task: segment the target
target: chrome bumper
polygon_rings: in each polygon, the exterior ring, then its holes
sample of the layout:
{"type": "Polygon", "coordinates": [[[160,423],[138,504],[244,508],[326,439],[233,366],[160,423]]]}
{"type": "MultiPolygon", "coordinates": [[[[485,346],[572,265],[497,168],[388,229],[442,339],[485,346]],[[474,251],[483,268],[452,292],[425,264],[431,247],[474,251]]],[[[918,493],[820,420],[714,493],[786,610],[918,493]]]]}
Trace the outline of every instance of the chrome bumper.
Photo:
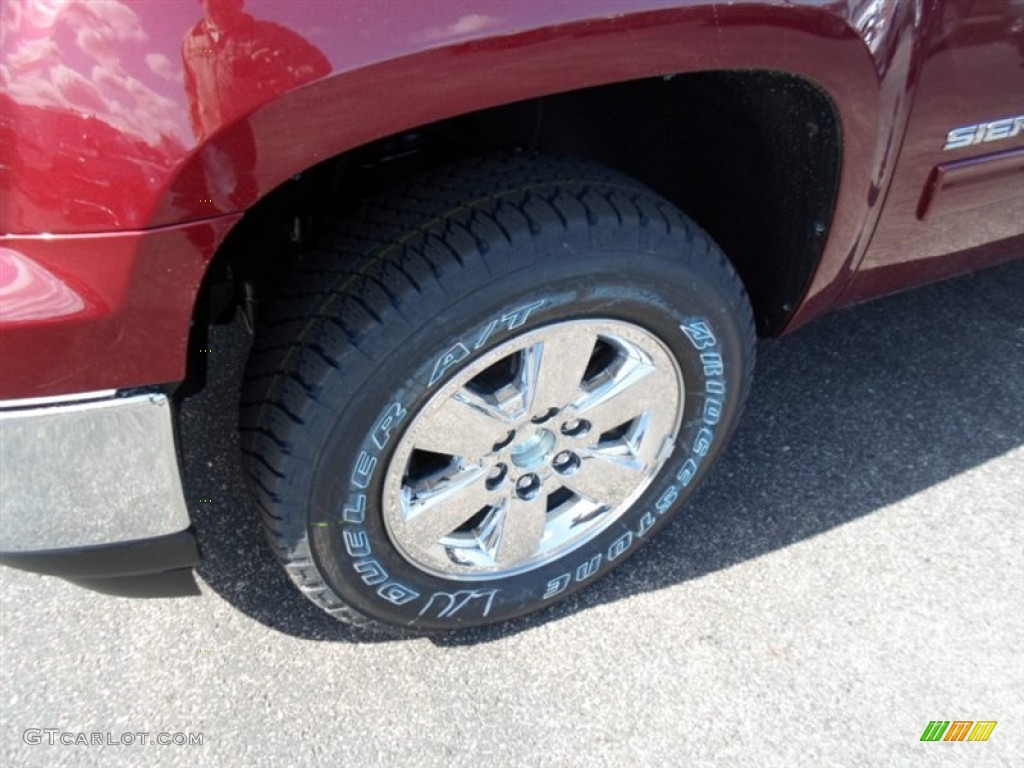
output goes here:
{"type": "Polygon", "coordinates": [[[118,397],[106,392],[42,400],[0,401],[0,550],[6,554],[117,544],[179,533],[190,527],[175,450],[171,405],[162,393],[118,397]]]}

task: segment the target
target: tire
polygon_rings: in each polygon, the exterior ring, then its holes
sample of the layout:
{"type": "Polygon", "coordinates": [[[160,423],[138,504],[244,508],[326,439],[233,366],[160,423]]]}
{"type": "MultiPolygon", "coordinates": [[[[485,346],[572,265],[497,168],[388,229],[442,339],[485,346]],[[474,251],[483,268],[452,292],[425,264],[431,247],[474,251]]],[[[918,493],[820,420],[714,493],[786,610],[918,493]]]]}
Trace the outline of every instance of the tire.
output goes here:
{"type": "Polygon", "coordinates": [[[351,623],[420,634],[495,623],[542,609],[593,582],[630,556],[681,508],[724,448],[748,392],[755,340],[751,310],[741,282],[720,250],[694,223],[638,182],[596,165],[536,156],[500,155],[450,165],[410,180],[351,212],[302,263],[262,318],[242,389],[241,433],[245,462],[272,547],[301,591],[331,615],[351,623]]]}

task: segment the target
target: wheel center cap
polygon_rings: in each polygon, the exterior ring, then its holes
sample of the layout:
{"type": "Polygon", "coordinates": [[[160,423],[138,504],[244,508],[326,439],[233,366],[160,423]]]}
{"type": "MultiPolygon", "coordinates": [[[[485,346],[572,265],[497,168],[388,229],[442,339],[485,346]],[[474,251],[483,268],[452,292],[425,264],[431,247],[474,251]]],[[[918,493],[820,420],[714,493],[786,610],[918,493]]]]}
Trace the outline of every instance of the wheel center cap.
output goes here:
{"type": "Polygon", "coordinates": [[[512,446],[510,453],[511,460],[519,469],[531,470],[543,464],[553,451],[555,446],[556,440],[554,433],[547,429],[539,429],[530,437],[512,446]]]}

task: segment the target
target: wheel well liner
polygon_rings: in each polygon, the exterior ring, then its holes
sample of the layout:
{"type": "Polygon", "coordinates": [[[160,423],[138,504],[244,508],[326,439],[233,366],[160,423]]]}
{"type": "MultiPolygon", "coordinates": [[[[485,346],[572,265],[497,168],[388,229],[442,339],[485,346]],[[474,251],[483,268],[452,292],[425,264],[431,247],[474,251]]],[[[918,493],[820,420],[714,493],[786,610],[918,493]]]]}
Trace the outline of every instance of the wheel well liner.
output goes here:
{"type": "Polygon", "coordinates": [[[223,245],[204,285],[205,309],[214,318],[223,306],[252,294],[251,287],[275,283],[295,262],[303,246],[346,207],[405,176],[462,155],[515,148],[598,161],[633,176],[677,205],[709,232],[734,263],[750,295],[760,335],[780,333],[805,292],[823,251],[836,200],[842,153],[840,121],[831,99],[822,88],[802,77],[780,72],[731,70],[693,73],[598,86],[491,108],[433,123],[373,142],[323,162],[281,185],[251,208],[223,245]],[[242,280],[248,284],[245,291],[236,290],[242,280]]]}

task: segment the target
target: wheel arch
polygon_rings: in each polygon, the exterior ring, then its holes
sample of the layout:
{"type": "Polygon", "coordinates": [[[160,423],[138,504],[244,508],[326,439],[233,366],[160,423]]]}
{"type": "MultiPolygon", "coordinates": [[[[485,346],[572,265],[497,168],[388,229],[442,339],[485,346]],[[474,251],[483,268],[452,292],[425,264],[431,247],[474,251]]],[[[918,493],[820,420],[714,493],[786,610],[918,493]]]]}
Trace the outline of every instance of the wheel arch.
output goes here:
{"type": "Polygon", "coordinates": [[[752,296],[761,333],[772,334],[784,328],[817,270],[839,279],[860,234],[878,129],[878,74],[864,41],[845,20],[820,9],[764,6],[718,9],[709,29],[707,8],[699,6],[568,24],[425,51],[314,82],[282,96],[222,130],[194,152],[178,174],[154,217],[159,220],[179,213],[174,207],[190,197],[188,186],[224,160],[242,164],[231,172],[246,175],[245,189],[252,190],[247,213],[225,241],[207,273],[196,306],[196,320],[218,308],[218,287],[247,270],[254,241],[267,251],[267,223],[293,229],[281,246],[296,238],[295,200],[307,200],[356,165],[401,152],[402,137],[424,132],[476,133],[473,151],[518,145],[599,160],[633,175],[687,210],[730,252],[752,296]],[[624,121],[593,121],[593,111],[622,97],[645,115],[648,126],[659,116],[689,129],[687,140],[666,151],[671,136],[660,136],[660,151],[629,158],[620,150],[624,121]],[[715,195],[699,196],[697,184],[667,178],[666,153],[677,163],[700,158],[698,181],[714,179],[715,195]],[[752,146],[747,139],[766,149],[768,185],[737,158],[734,149],[752,146]],[[747,229],[733,225],[735,211],[759,204],[754,189],[773,209],[760,214],[761,226],[747,229]],[[760,232],[774,221],[785,231],[766,250],[760,232]],[[661,110],[655,92],[675,94],[668,110],[661,110]],[[547,113],[539,128],[530,118],[539,107],[547,113]],[[695,92],[704,111],[687,109],[695,92]],[[729,207],[719,204],[737,190],[729,207]]]}

